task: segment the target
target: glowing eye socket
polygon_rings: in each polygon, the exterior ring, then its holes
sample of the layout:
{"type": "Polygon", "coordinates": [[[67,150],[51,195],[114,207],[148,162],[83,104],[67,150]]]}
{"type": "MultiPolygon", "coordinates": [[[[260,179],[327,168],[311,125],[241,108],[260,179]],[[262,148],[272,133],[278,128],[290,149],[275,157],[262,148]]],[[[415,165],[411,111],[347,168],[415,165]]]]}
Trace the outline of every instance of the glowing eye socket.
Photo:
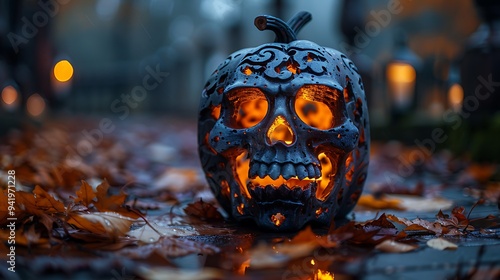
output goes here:
{"type": "Polygon", "coordinates": [[[228,108],[229,114],[228,127],[239,129],[253,127],[263,120],[267,113],[268,109],[268,102],[263,92],[255,88],[238,88],[240,89],[235,89],[227,93],[227,99],[229,104],[228,108]]]}
{"type": "Polygon", "coordinates": [[[306,124],[312,127],[322,130],[327,130],[335,126],[337,121],[340,121],[335,119],[342,116],[338,107],[338,91],[325,86],[313,85],[306,85],[297,91],[295,102],[295,110],[300,119],[306,124]]]}

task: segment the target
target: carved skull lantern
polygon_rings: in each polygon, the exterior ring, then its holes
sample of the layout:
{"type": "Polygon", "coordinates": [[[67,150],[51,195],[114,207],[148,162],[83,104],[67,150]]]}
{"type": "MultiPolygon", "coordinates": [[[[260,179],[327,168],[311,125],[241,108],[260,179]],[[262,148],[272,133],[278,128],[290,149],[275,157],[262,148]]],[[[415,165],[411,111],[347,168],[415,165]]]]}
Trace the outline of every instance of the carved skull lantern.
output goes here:
{"type": "Polygon", "coordinates": [[[307,223],[329,225],[334,218],[345,216],[355,205],[361,193],[365,181],[369,157],[369,123],[365,96],[361,78],[352,62],[343,54],[335,50],[323,47],[309,41],[296,39],[296,33],[312,18],[308,12],[300,12],[287,23],[272,16],[260,16],[255,19],[255,26],[261,30],[273,30],[276,35],[276,42],[238,51],[229,56],[210,77],[202,93],[199,115],[198,140],[201,163],[209,184],[219,202],[230,215],[238,221],[253,220],[260,227],[275,230],[298,230],[307,223]]]}

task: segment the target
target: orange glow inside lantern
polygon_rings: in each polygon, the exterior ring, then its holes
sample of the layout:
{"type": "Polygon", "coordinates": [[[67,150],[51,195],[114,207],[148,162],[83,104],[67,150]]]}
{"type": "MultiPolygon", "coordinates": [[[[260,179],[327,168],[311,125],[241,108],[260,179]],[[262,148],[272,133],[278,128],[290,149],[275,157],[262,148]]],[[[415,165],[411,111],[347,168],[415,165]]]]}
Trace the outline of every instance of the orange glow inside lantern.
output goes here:
{"type": "Polygon", "coordinates": [[[415,91],[416,73],[415,68],[411,65],[407,63],[403,62],[392,62],[387,66],[386,75],[389,92],[392,99],[396,107],[403,108],[407,107],[411,102],[415,91]]]}
{"type": "Polygon", "coordinates": [[[464,96],[464,92],[462,87],[459,83],[454,83],[450,88],[448,92],[448,101],[450,108],[454,111],[458,111],[461,109],[463,101],[464,96]]]}

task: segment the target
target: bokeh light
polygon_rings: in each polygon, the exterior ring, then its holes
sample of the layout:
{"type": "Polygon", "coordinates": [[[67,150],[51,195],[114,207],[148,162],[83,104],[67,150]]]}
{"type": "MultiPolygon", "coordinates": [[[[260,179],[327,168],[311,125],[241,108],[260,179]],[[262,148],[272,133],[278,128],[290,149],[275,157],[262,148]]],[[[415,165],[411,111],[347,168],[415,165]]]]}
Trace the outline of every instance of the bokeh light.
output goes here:
{"type": "Polygon", "coordinates": [[[57,62],[55,66],[54,67],[54,77],[60,82],[65,82],[69,81],[72,77],[74,72],[73,67],[69,61],[67,60],[62,60],[58,62],[57,62]]]}
{"type": "Polygon", "coordinates": [[[18,93],[16,89],[12,86],[9,85],[9,86],[4,87],[1,94],[2,102],[9,107],[15,106],[17,102],[18,98],[18,93]]]}
{"type": "Polygon", "coordinates": [[[36,93],[32,95],[27,99],[26,107],[29,114],[34,117],[39,117],[45,110],[46,104],[44,99],[38,94],[36,93]]]}
{"type": "Polygon", "coordinates": [[[451,108],[455,111],[459,111],[461,108],[464,96],[464,94],[463,90],[462,85],[454,83],[450,88],[448,94],[448,101],[451,108]]]}
{"type": "Polygon", "coordinates": [[[415,68],[411,65],[407,63],[401,62],[393,62],[388,65],[386,74],[389,88],[393,100],[397,106],[405,107],[410,103],[414,92],[415,83],[416,79],[416,72],[415,68]]]}

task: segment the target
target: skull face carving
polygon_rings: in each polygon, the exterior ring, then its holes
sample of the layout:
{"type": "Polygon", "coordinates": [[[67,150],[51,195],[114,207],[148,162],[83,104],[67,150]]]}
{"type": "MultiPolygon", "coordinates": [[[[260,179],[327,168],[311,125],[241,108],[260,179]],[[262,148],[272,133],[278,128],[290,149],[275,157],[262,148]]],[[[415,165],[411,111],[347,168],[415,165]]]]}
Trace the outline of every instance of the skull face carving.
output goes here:
{"type": "Polygon", "coordinates": [[[198,138],[200,159],[209,184],[219,202],[230,215],[237,220],[253,220],[261,227],[274,230],[298,230],[307,223],[329,224],[336,217],[345,216],[355,205],[361,193],[366,177],[369,153],[369,125],[366,103],[361,78],[352,62],[344,55],[333,49],[322,47],[309,41],[295,39],[295,34],[310,18],[310,14],[303,11],[287,23],[270,16],[257,17],[255,23],[258,28],[273,30],[277,36],[277,42],[235,52],[220,65],[210,78],[202,93],[199,116],[198,138]]]}

